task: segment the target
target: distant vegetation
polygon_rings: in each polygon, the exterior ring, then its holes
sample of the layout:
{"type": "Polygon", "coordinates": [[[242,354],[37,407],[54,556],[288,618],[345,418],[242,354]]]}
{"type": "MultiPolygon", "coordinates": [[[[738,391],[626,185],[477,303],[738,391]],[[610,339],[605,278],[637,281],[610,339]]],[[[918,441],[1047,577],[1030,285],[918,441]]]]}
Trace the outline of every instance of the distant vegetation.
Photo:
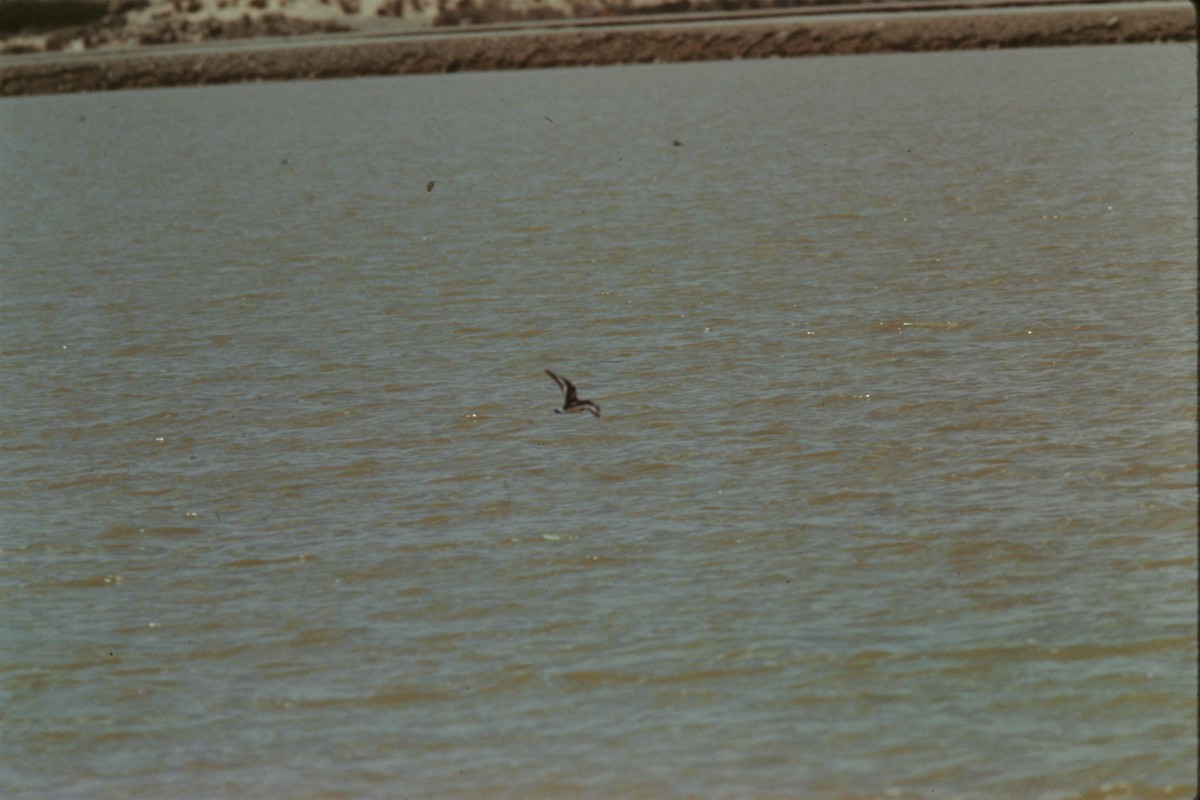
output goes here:
{"type": "Polygon", "coordinates": [[[369,19],[382,17],[402,20],[410,28],[434,26],[465,26],[503,23],[513,25],[553,19],[601,19],[634,15],[743,11],[854,4],[865,6],[918,0],[0,0],[0,54],[191,42],[264,36],[285,36],[353,30],[369,19]]]}
{"type": "Polygon", "coordinates": [[[25,32],[42,32],[87,25],[100,20],[108,14],[108,3],[91,0],[0,0],[0,35],[8,35],[25,32]]]}
{"type": "MultiPolygon", "coordinates": [[[[637,15],[782,9],[837,4],[868,4],[885,0],[558,0],[523,2],[508,0],[437,0],[437,12],[431,20],[434,26],[472,25],[565,18],[580,19],[637,15]]],[[[380,7],[379,15],[402,15],[403,0],[395,0],[380,7]]]]}
{"type": "MultiPolygon", "coordinates": [[[[838,3],[878,2],[880,0],[531,0],[383,0],[375,10],[378,16],[404,17],[429,5],[436,9],[430,20],[434,26],[448,26],[563,18],[586,18],[679,12],[720,11],[783,8],[838,3]]],[[[0,36],[41,33],[85,26],[99,21],[111,14],[115,18],[125,12],[151,6],[152,0],[22,0],[0,0],[0,36]]],[[[172,0],[164,5],[176,12],[196,12],[207,4],[202,0],[172,0]]],[[[358,13],[359,0],[316,0],[323,6],[337,4],[351,17],[358,13]]],[[[239,5],[243,0],[214,0],[211,4],[217,8],[239,5]]],[[[246,5],[255,9],[265,8],[271,0],[244,0],[246,5]]],[[[288,2],[279,2],[277,11],[287,13],[288,2]]]]}

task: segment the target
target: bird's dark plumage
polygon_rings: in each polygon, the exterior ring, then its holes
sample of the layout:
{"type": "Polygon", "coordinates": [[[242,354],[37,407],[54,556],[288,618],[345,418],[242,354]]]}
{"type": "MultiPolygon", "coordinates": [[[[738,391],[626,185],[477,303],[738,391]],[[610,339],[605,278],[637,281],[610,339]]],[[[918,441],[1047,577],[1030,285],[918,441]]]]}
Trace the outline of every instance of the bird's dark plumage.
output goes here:
{"type": "Polygon", "coordinates": [[[586,411],[598,418],[601,416],[599,406],[586,398],[582,400],[577,397],[576,387],[568,380],[548,369],[544,370],[556,383],[565,395],[562,409],[555,409],[555,413],[575,413],[586,411]]]}

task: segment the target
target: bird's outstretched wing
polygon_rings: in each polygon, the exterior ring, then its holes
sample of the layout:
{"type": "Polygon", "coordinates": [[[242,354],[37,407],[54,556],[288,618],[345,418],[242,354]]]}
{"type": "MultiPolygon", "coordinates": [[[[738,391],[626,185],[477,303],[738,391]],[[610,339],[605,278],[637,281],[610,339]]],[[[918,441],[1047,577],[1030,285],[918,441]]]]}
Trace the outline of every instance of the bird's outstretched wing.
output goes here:
{"type": "Polygon", "coordinates": [[[567,379],[547,369],[546,373],[557,383],[564,394],[564,409],[568,409],[578,404],[577,391],[573,383],[567,379]]]}

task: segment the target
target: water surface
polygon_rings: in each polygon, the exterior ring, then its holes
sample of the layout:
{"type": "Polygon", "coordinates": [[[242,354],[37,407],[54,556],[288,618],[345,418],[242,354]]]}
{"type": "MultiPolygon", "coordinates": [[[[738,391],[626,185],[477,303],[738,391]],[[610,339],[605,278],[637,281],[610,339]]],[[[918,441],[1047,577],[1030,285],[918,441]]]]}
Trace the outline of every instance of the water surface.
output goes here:
{"type": "Polygon", "coordinates": [[[536,798],[1192,797],[1196,770],[1196,212],[1194,55],[1180,45],[840,58],[398,78],[13,99],[0,102],[0,259],[1,788],[6,797],[487,797],[536,798]],[[604,417],[553,415],[559,396],[543,368],[571,377],[604,417]]]}

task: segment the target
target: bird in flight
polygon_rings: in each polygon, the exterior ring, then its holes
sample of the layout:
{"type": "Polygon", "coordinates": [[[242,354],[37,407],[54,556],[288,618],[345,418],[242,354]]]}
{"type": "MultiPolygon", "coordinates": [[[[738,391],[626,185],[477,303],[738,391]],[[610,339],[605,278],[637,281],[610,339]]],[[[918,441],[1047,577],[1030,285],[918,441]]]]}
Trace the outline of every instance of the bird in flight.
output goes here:
{"type": "Polygon", "coordinates": [[[544,370],[557,384],[564,394],[564,403],[561,409],[555,409],[555,413],[575,413],[586,411],[598,418],[601,416],[599,406],[591,401],[586,399],[580,400],[577,396],[576,387],[568,380],[548,369],[544,370]]]}

